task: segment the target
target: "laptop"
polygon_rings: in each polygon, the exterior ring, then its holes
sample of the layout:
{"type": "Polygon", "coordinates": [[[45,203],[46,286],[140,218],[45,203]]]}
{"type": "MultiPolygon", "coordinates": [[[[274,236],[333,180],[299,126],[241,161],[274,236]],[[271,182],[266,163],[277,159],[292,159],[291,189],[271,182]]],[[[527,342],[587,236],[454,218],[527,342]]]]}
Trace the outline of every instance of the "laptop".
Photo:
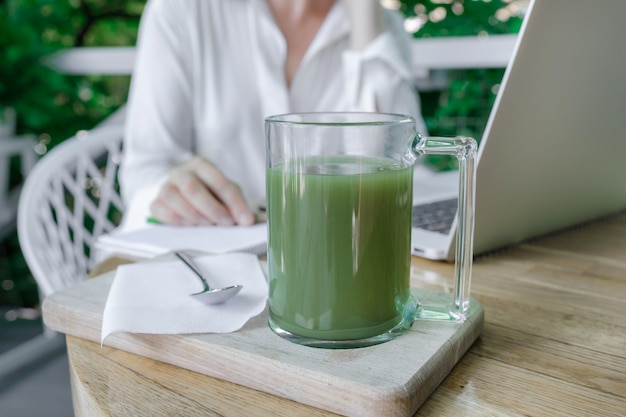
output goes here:
{"type": "MultiPolygon", "coordinates": [[[[479,148],[477,170],[474,255],[482,254],[626,210],[626,25],[622,22],[626,12],[626,0],[531,0],[520,31],[511,61],[507,67],[479,148]]],[[[454,259],[458,173],[452,172],[416,178],[414,188],[414,217],[427,211],[423,203],[452,206],[452,222],[428,229],[414,224],[412,238],[412,254],[426,258],[450,261],[454,259]]]]}

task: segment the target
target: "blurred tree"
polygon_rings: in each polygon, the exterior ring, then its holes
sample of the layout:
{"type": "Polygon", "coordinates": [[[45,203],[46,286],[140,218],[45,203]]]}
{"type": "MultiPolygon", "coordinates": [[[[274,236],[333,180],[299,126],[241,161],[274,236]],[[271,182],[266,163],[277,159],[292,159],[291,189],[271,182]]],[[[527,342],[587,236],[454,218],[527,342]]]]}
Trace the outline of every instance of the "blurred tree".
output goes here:
{"type": "Polygon", "coordinates": [[[78,130],[90,128],[109,115],[125,102],[129,81],[129,76],[104,76],[96,75],[74,76],[60,74],[45,66],[42,61],[45,56],[64,48],[79,46],[126,46],[135,44],[139,19],[146,0],[75,0],[65,1],[43,0],[2,0],[0,4],[0,105],[14,107],[18,115],[17,124],[18,133],[35,133],[39,139],[38,152],[43,153],[49,148],[71,136],[78,130]]]}
{"type": "MultiPolygon", "coordinates": [[[[4,107],[13,107],[17,112],[17,134],[34,133],[39,141],[36,150],[41,154],[82,129],[89,129],[119,108],[126,100],[130,76],[102,76],[96,75],[74,76],[57,73],[43,64],[43,58],[60,49],[77,46],[129,46],[135,44],[139,19],[146,0],[73,0],[65,1],[43,0],[0,0],[0,111],[4,107]]],[[[20,253],[18,240],[15,233],[0,244],[0,304],[27,307],[35,306],[38,302],[37,288],[20,253]]]]}

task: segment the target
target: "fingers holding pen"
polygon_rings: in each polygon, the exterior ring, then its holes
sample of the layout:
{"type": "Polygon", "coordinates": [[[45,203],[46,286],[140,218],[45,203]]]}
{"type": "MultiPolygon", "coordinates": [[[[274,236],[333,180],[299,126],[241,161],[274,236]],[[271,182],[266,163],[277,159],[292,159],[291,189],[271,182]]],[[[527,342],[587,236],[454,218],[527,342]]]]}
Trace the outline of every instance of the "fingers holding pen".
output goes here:
{"type": "Polygon", "coordinates": [[[247,205],[240,189],[236,184],[229,180],[212,164],[201,158],[194,158],[193,164],[194,166],[194,171],[198,177],[207,187],[212,192],[215,199],[221,203],[226,212],[234,223],[241,225],[250,225],[254,223],[254,215],[247,205]]]}
{"type": "Polygon", "coordinates": [[[207,225],[212,224],[224,226],[238,225],[249,225],[253,223],[254,218],[245,201],[239,187],[227,179],[214,165],[200,157],[195,157],[184,163],[172,169],[169,179],[161,189],[157,198],[151,206],[152,215],[159,220],[167,223],[185,225],[207,225]]]}
{"type": "Polygon", "coordinates": [[[164,223],[184,226],[199,225],[211,225],[217,223],[209,219],[195,209],[194,207],[176,184],[168,181],[161,189],[156,200],[151,204],[151,213],[154,218],[164,223]]]}

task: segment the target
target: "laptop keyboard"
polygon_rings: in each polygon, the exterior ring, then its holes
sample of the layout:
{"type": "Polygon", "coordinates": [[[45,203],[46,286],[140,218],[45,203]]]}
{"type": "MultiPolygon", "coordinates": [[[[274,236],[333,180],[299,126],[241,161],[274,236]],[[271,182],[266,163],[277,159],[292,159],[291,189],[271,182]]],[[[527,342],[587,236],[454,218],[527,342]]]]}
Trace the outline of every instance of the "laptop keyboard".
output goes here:
{"type": "Polygon", "coordinates": [[[448,234],[452,226],[457,210],[458,199],[455,198],[447,200],[439,201],[422,205],[414,206],[412,210],[412,223],[413,227],[443,234],[448,234]]]}

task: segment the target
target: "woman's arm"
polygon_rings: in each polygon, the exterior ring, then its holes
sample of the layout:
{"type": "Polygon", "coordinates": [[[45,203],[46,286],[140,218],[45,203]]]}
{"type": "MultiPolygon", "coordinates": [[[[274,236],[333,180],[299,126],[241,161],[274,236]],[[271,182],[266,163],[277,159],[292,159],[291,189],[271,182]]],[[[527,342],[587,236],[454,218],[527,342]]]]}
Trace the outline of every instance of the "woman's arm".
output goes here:
{"type": "Polygon", "coordinates": [[[123,195],[128,207],[135,212],[149,212],[160,221],[175,224],[250,224],[253,218],[237,186],[224,177],[209,161],[194,156],[195,138],[193,71],[194,60],[192,56],[190,37],[194,30],[192,18],[183,3],[170,0],[150,0],[143,15],[139,34],[138,51],[130,91],[124,149],[125,154],[120,175],[123,195]]]}

